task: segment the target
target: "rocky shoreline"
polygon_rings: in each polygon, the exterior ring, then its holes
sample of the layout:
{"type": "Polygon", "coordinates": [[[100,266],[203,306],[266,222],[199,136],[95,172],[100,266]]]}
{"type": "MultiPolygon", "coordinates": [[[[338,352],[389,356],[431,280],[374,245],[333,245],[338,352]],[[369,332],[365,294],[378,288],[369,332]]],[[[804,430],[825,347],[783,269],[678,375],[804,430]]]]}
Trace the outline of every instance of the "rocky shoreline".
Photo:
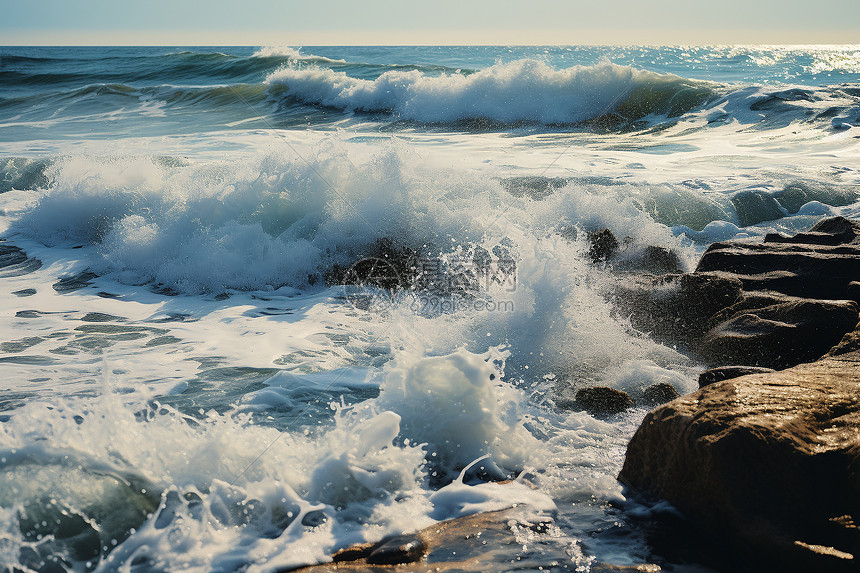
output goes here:
{"type": "Polygon", "coordinates": [[[649,413],[630,442],[619,479],[635,500],[666,500],[683,514],[684,527],[692,528],[695,547],[683,549],[720,570],[857,571],[860,566],[860,368],[860,331],[857,327],[860,268],[860,225],[845,218],[824,219],[807,232],[792,236],[768,235],[762,243],[735,241],[711,245],[693,274],[679,277],[667,300],[641,289],[632,308],[635,320],[653,325],[660,336],[673,336],[672,325],[688,326],[695,316],[690,305],[708,306],[718,297],[735,300],[717,312],[699,314],[700,325],[685,340],[701,360],[718,368],[702,373],[699,391],[673,400],[649,413]],[[684,289],[691,279],[709,287],[703,303],[694,301],[695,289],[684,289]]]}

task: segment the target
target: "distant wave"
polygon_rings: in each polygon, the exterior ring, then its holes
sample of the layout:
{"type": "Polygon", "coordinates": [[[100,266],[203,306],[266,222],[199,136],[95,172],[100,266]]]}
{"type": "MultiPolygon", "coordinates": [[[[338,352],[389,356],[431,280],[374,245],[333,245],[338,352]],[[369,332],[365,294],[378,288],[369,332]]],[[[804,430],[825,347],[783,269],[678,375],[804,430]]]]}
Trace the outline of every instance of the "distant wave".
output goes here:
{"type": "Polygon", "coordinates": [[[299,48],[295,48],[287,46],[268,46],[262,47],[251,56],[257,58],[273,58],[271,57],[287,58],[293,61],[299,61],[325,63],[348,63],[342,59],[332,59],[311,54],[302,54],[299,48]]]}
{"type": "Polygon", "coordinates": [[[714,95],[711,84],[670,75],[663,75],[605,62],[594,66],[578,66],[557,70],[538,60],[524,59],[508,63],[501,63],[471,74],[428,75],[417,70],[385,72],[374,80],[355,78],[343,72],[317,66],[288,66],[271,73],[265,81],[269,86],[286,86],[286,96],[303,102],[351,111],[392,112],[401,118],[430,123],[482,118],[504,123],[535,122],[546,124],[570,124],[589,120],[612,113],[620,115],[623,119],[634,120],[653,114],[677,116],[697,108],[714,95]]]}

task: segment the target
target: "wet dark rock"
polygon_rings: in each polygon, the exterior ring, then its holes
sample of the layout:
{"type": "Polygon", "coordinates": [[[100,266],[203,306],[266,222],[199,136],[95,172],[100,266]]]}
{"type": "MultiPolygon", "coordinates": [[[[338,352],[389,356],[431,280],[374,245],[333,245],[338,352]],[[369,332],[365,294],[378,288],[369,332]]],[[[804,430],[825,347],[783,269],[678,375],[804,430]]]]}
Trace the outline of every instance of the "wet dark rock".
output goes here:
{"type": "MultiPolygon", "coordinates": [[[[536,520],[532,515],[527,521],[517,509],[475,514],[437,523],[416,532],[397,538],[410,543],[417,541],[424,547],[420,555],[410,555],[410,561],[398,561],[391,564],[371,563],[368,557],[380,544],[365,543],[343,549],[333,556],[333,562],[278,571],[304,571],[308,573],[329,573],[348,571],[367,573],[382,573],[396,571],[403,573],[425,573],[429,571],[497,571],[505,568],[505,562],[515,563],[518,570],[554,570],[571,559],[559,544],[553,544],[553,522],[545,518],[536,520]],[[540,550],[523,554],[521,541],[517,531],[528,531],[530,539],[540,550]]],[[[625,571],[654,573],[661,570],[658,565],[644,564],[619,566],[595,561],[590,564],[590,572],[601,573],[625,571]]]]}
{"type": "Polygon", "coordinates": [[[633,327],[669,344],[682,344],[698,358],[711,366],[742,365],[772,368],[785,368],[820,358],[857,325],[860,297],[860,224],[842,217],[822,219],[808,231],[791,236],[771,234],[762,242],[743,240],[715,243],[708,248],[694,273],[634,276],[622,279],[615,289],[615,305],[621,315],[629,318],[633,327]]]}
{"type": "Polygon", "coordinates": [[[648,387],[643,393],[642,397],[644,402],[649,405],[660,405],[675,399],[680,396],[676,389],[670,383],[661,382],[648,387]]]}
{"type": "Polygon", "coordinates": [[[695,554],[714,561],[718,570],[806,572],[810,571],[855,572],[860,554],[860,530],[853,526],[860,512],[860,355],[857,351],[776,372],[744,376],[708,385],[698,391],[675,400],[649,413],[631,440],[619,479],[632,497],[666,500],[683,514],[701,546],[695,554]]]}
{"type": "Polygon", "coordinates": [[[700,339],[708,329],[708,319],[740,299],[743,284],[736,278],[713,273],[694,273],[657,276],[646,275],[637,277],[629,277],[616,288],[616,305],[625,316],[629,316],[632,325],[639,331],[650,333],[659,340],[669,342],[681,342],[690,346],[700,339]]]}
{"type": "Polygon", "coordinates": [[[741,364],[779,369],[814,360],[821,357],[832,347],[839,342],[844,334],[853,330],[858,321],[858,304],[852,301],[831,301],[807,299],[778,295],[745,296],[743,300],[719,313],[715,319],[716,325],[708,331],[696,349],[699,358],[712,365],[741,364]]]}
{"type": "Polygon", "coordinates": [[[730,366],[724,366],[710,369],[703,372],[699,375],[698,382],[699,388],[718,382],[752,374],[761,374],[774,372],[774,369],[761,367],[732,365],[730,366]]]}
{"type": "Polygon", "coordinates": [[[718,272],[735,276],[743,282],[745,290],[775,290],[784,294],[803,297],[838,300],[847,298],[847,285],[860,276],[860,225],[841,217],[822,220],[807,232],[791,237],[772,234],[762,243],[747,241],[734,241],[713,243],[706,251],[698,265],[696,272],[718,272]]]}
{"type": "Polygon", "coordinates": [[[217,295],[213,298],[217,301],[222,301],[227,300],[229,299],[231,295],[230,294],[226,292],[222,292],[217,295]]]}
{"type": "Polygon", "coordinates": [[[652,246],[647,246],[643,252],[642,261],[644,269],[655,274],[661,274],[678,273],[682,271],[681,263],[679,257],[674,251],[662,247],[652,246]]]}
{"type": "Polygon", "coordinates": [[[88,270],[84,270],[78,274],[64,277],[60,277],[58,281],[52,285],[55,291],[62,294],[82,289],[92,284],[92,280],[98,277],[98,275],[88,270]]]}
{"type": "Polygon", "coordinates": [[[24,251],[18,247],[13,245],[2,243],[0,246],[0,277],[8,277],[21,276],[35,271],[42,267],[42,263],[39,259],[28,257],[24,251]]]}
{"type": "Polygon", "coordinates": [[[841,237],[843,243],[848,243],[855,242],[860,236],[860,224],[844,217],[838,216],[835,217],[823,219],[811,227],[810,232],[825,233],[835,235],[841,237]]]}
{"type": "Polygon", "coordinates": [[[410,279],[415,276],[419,261],[419,251],[398,244],[390,238],[384,237],[377,240],[368,251],[367,255],[357,260],[348,266],[334,265],[325,275],[324,280],[327,285],[347,285],[370,286],[391,290],[410,287],[410,279]]]}
{"type": "Polygon", "coordinates": [[[620,413],[632,407],[634,402],[626,392],[608,387],[594,386],[596,387],[583,388],[576,392],[575,399],[575,405],[580,408],[597,417],[605,417],[620,413]]]}
{"type": "Polygon", "coordinates": [[[852,281],[847,284],[846,290],[846,298],[860,304],[860,282],[856,281],[852,281]]]}
{"type": "Polygon", "coordinates": [[[34,295],[37,293],[36,289],[30,288],[26,288],[28,289],[17,290],[19,291],[13,291],[12,294],[19,297],[25,297],[34,295]]]}
{"type": "Polygon", "coordinates": [[[740,225],[744,227],[767,221],[776,220],[785,216],[778,201],[769,193],[762,191],[743,191],[735,194],[732,198],[731,201],[736,211],[740,225]]]}
{"type": "Polygon", "coordinates": [[[368,564],[387,564],[391,565],[409,563],[415,562],[421,559],[427,550],[427,546],[421,538],[415,535],[401,535],[382,541],[374,547],[366,559],[368,564]]]}
{"type": "Polygon", "coordinates": [[[589,253],[589,257],[595,262],[605,261],[612,257],[619,249],[619,243],[615,236],[608,228],[605,228],[588,234],[588,239],[590,244],[589,253]]]}

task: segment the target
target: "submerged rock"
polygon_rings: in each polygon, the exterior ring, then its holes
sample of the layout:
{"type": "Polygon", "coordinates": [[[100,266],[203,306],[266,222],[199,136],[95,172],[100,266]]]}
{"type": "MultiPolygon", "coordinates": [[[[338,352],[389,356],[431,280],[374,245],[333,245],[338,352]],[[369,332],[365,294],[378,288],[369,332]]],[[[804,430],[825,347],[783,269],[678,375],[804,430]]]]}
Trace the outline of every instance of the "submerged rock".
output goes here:
{"type": "Polygon", "coordinates": [[[605,261],[612,257],[618,250],[620,245],[617,239],[608,227],[588,234],[588,239],[590,244],[589,251],[589,257],[595,262],[605,261]]]}
{"type": "Polygon", "coordinates": [[[857,571],[860,554],[860,530],[850,524],[860,516],[860,353],[855,352],[778,372],[745,376],[709,385],[650,412],[630,442],[619,478],[630,494],[649,499],[664,499],[676,507],[700,532],[701,556],[716,559],[715,565],[733,570],[828,571],[857,571]]]}

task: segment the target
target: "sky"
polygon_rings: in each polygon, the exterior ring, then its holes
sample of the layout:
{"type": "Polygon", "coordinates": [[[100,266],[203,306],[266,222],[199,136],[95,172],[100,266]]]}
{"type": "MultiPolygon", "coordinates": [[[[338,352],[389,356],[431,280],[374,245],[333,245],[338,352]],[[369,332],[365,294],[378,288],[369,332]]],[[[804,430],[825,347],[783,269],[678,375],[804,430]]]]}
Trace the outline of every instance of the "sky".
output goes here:
{"type": "Polygon", "coordinates": [[[508,44],[860,44],[860,0],[515,0],[440,0],[420,2],[381,0],[83,0],[0,0],[0,45],[281,45],[508,44]]]}

